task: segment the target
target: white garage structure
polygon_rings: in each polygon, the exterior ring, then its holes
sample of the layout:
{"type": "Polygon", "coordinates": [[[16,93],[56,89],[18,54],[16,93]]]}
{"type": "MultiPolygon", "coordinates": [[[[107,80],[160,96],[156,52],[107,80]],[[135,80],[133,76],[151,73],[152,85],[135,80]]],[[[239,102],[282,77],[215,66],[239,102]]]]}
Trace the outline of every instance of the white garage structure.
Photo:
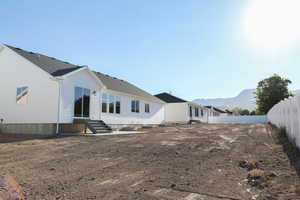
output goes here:
{"type": "Polygon", "coordinates": [[[208,120],[208,109],[198,104],[181,99],[168,93],[162,93],[155,95],[155,96],[160,99],[166,103],[165,108],[165,122],[168,123],[187,123],[195,121],[196,122],[207,122],[208,120]]]}
{"type": "Polygon", "coordinates": [[[72,132],[83,131],[82,123],[95,133],[107,132],[111,131],[111,127],[115,128],[132,125],[152,125],[164,123],[164,102],[139,88],[127,82],[98,72],[94,72],[85,66],[78,66],[50,57],[40,54],[27,51],[7,45],[0,45],[0,84],[2,89],[0,95],[1,99],[0,108],[0,132],[9,133],[48,134],[54,134],[58,132],[72,132]]]}

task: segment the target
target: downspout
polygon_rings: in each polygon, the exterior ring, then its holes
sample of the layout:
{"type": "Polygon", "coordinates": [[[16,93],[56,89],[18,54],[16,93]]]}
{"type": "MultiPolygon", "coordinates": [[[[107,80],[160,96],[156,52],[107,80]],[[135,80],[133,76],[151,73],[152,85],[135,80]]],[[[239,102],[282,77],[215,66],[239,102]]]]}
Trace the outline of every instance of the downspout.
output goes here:
{"type": "Polygon", "coordinates": [[[53,78],[51,77],[50,79],[57,82],[58,84],[59,93],[58,94],[58,99],[57,114],[56,130],[56,134],[58,137],[59,133],[59,129],[60,119],[61,101],[61,84],[63,79],[64,81],[64,78],[60,77],[53,77],[53,78]]]}
{"type": "Polygon", "coordinates": [[[61,108],[60,110],[61,104],[61,83],[62,81],[58,79],[59,94],[58,97],[58,106],[57,111],[58,109],[57,116],[56,131],[56,135],[59,135],[59,130],[60,116],[60,112],[61,108]]]}

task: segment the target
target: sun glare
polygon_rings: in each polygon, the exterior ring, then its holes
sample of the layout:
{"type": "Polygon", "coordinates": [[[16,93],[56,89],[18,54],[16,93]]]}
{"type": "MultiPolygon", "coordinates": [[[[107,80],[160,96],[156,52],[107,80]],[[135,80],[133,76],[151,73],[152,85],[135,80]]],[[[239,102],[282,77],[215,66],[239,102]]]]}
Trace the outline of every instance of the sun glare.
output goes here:
{"type": "Polygon", "coordinates": [[[243,25],[247,40],[249,41],[251,46],[258,48],[278,50],[279,49],[291,47],[300,41],[300,0],[250,0],[248,7],[244,10],[243,25]]]}

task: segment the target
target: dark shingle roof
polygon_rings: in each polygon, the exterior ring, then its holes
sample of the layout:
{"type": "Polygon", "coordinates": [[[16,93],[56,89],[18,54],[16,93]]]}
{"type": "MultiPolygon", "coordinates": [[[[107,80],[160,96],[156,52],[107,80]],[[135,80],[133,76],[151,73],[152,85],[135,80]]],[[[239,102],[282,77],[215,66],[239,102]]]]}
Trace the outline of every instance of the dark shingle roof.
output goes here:
{"type": "Polygon", "coordinates": [[[187,101],[174,96],[168,93],[161,93],[156,95],[154,95],[158,98],[167,103],[176,103],[187,102],[187,101]]]}
{"type": "Polygon", "coordinates": [[[73,65],[73,64],[66,62],[50,57],[40,54],[31,52],[18,48],[7,45],[4,46],[6,46],[17,53],[18,54],[28,60],[53,76],[61,76],[76,70],[82,67],[82,66],[73,65]]]}
{"type": "Polygon", "coordinates": [[[164,102],[160,100],[160,99],[150,94],[145,91],[126,81],[118,79],[114,77],[109,76],[99,72],[94,72],[101,81],[106,87],[107,89],[116,91],[133,95],[145,98],[151,101],[162,103],[164,102]]]}
{"type": "Polygon", "coordinates": [[[218,108],[211,106],[204,106],[207,108],[211,109],[212,108],[216,111],[220,113],[226,113],[226,111],[224,111],[218,108]]]}
{"type": "MultiPolygon", "coordinates": [[[[79,66],[50,57],[40,54],[31,52],[18,48],[7,45],[6,46],[14,51],[18,54],[36,65],[53,76],[61,76],[69,73],[83,67],[84,66],[79,66]]],[[[98,72],[94,72],[97,76],[108,89],[121,92],[126,93],[137,96],[143,97],[151,101],[163,103],[161,100],[139,88],[127,82],[98,72]]]]}

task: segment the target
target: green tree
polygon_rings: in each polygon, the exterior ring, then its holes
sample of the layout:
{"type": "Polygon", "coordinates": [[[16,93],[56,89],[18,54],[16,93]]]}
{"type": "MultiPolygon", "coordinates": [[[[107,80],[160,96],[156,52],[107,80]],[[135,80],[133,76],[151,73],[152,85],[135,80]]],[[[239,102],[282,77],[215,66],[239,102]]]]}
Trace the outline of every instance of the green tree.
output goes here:
{"type": "Polygon", "coordinates": [[[274,74],[274,75],[259,82],[255,93],[256,97],[257,111],[262,114],[266,114],[273,106],[282,100],[292,95],[289,91],[288,89],[288,85],[292,83],[289,79],[283,78],[276,74],[274,74]]]}
{"type": "Polygon", "coordinates": [[[250,113],[250,111],[246,109],[244,109],[240,111],[240,115],[249,115],[250,113]]]}
{"type": "Polygon", "coordinates": [[[232,109],[231,112],[236,115],[250,115],[250,111],[247,109],[242,109],[240,108],[236,107],[232,109]]]}
{"type": "Polygon", "coordinates": [[[256,115],[256,111],[254,110],[250,112],[250,115],[256,115]]]}
{"type": "Polygon", "coordinates": [[[240,114],[242,110],[241,108],[236,107],[232,109],[231,112],[236,115],[240,115],[240,114]]]}

